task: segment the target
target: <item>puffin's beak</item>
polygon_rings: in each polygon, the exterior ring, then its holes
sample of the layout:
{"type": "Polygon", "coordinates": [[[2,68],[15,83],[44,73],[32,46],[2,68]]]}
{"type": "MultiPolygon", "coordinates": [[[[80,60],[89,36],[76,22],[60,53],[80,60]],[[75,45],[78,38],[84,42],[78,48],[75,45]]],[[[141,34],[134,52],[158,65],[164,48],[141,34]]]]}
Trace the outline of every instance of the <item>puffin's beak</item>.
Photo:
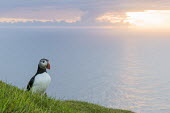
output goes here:
{"type": "Polygon", "coordinates": [[[50,69],[50,63],[48,61],[47,68],[48,69],[50,69]]]}

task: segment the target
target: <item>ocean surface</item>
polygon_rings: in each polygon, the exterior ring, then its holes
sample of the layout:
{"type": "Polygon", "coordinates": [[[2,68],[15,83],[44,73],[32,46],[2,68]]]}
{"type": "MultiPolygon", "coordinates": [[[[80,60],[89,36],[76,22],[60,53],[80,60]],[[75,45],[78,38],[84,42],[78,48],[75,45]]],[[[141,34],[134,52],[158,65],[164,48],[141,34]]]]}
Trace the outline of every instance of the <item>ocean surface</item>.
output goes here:
{"type": "Polygon", "coordinates": [[[70,100],[78,100],[90,102],[116,109],[125,109],[134,111],[138,113],[166,113],[170,112],[170,33],[166,32],[152,32],[136,31],[125,29],[93,29],[87,28],[85,29],[79,28],[7,28],[0,28],[0,79],[6,82],[14,85],[20,88],[25,88],[29,80],[36,72],[38,63],[41,58],[46,58],[50,60],[51,68],[48,72],[51,75],[52,81],[47,91],[48,95],[57,98],[55,99],[70,100]]]}

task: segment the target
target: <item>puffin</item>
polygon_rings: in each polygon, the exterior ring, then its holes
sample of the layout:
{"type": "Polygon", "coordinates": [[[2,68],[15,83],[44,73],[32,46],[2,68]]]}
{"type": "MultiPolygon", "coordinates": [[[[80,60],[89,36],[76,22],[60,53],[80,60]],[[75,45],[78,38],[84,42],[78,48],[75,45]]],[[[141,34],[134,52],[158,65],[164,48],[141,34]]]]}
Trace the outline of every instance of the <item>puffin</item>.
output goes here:
{"type": "Polygon", "coordinates": [[[51,81],[51,77],[50,76],[47,72],[46,69],[50,69],[50,64],[48,59],[43,58],[43,59],[40,60],[38,66],[37,72],[36,73],[30,80],[27,86],[27,91],[31,91],[33,93],[46,94],[45,92],[49,85],[51,81]]]}

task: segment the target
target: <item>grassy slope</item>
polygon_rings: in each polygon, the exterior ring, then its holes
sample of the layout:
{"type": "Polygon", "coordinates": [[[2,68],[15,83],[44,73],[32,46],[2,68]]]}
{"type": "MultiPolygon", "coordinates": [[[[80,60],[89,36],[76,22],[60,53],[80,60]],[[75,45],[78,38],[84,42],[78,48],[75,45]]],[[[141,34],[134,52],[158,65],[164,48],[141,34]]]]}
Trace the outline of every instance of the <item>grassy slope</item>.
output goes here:
{"type": "Polygon", "coordinates": [[[118,110],[107,108],[97,105],[85,102],[77,101],[68,101],[56,100],[52,98],[47,97],[38,95],[39,94],[31,94],[30,92],[26,92],[22,90],[21,90],[16,87],[6,84],[1,81],[0,82],[0,113],[13,113],[11,112],[20,113],[132,113],[132,112],[124,110],[118,110]]]}

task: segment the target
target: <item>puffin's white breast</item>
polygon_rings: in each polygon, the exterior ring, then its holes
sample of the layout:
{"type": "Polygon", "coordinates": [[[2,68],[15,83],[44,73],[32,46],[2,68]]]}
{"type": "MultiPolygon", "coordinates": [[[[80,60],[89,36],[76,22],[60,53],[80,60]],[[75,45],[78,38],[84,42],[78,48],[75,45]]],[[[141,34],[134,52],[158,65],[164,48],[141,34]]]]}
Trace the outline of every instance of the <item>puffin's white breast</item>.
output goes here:
{"type": "Polygon", "coordinates": [[[36,75],[36,77],[35,77],[32,89],[32,92],[41,93],[41,94],[45,92],[45,91],[48,87],[51,81],[51,78],[48,73],[44,72],[44,73],[36,75]]]}

